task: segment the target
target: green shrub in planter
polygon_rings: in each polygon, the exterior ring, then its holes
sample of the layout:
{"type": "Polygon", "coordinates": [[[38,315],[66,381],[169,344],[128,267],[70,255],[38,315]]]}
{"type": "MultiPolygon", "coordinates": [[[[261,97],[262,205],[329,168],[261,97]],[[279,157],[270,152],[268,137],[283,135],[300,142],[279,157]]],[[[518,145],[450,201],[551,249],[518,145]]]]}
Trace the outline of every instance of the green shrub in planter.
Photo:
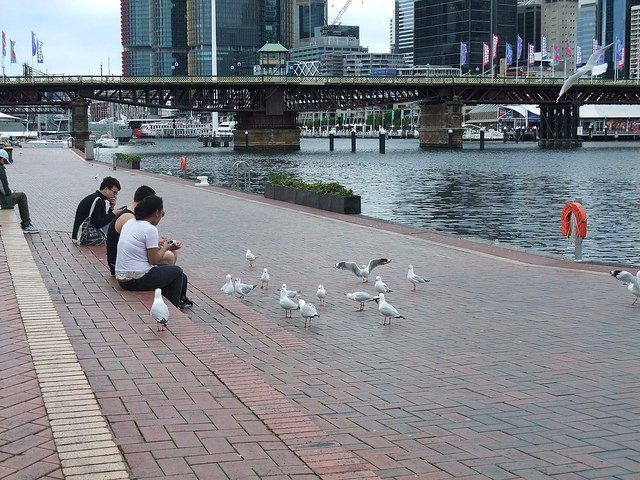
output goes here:
{"type": "Polygon", "coordinates": [[[141,156],[136,155],[121,153],[116,153],[115,156],[116,160],[116,164],[118,167],[134,169],[140,169],[141,156]]]}
{"type": "Polygon", "coordinates": [[[299,179],[292,174],[286,173],[272,172],[267,175],[266,181],[275,185],[279,185],[292,187],[305,190],[312,190],[320,193],[344,196],[354,196],[352,189],[347,188],[337,182],[321,182],[307,183],[299,179]]]}

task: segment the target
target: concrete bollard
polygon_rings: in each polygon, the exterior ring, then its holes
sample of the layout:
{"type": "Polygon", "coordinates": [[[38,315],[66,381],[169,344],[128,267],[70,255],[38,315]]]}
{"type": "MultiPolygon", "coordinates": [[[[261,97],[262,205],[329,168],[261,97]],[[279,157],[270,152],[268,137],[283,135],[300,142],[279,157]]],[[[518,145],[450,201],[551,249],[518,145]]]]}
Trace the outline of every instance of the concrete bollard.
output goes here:
{"type": "Polygon", "coordinates": [[[329,151],[332,152],[334,151],[334,141],[335,135],[332,131],[329,135],[329,151]]]}
{"type": "Polygon", "coordinates": [[[485,146],[485,132],[484,128],[481,128],[480,131],[480,150],[484,150],[485,146]]]}
{"type": "Polygon", "coordinates": [[[356,134],[355,130],[352,130],[351,133],[351,152],[355,153],[356,151],[356,134]]]}
{"type": "Polygon", "coordinates": [[[385,143],[386,135],[386,131],[384,130],[380,130],[379,133],[379,153],[384,154],[385,154],[385,147],[386,147],[385,143]]]}

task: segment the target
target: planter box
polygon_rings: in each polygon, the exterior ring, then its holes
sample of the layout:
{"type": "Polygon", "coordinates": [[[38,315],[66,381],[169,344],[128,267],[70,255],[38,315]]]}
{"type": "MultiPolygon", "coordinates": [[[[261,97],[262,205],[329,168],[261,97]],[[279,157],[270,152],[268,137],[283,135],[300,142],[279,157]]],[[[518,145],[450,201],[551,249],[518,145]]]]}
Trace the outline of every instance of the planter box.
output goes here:
{"type": "Polygon", "coordinates": [[[116,158],[116,168],[133,169],[139,170],[140,168],[140,161],[130,161],[132,162],[117,160],[116,158]]]}
{"type": "Polygon", "coordinates": [[[361,196],[343,196],[324,194],[315,191],[265,183],[264,197],[268,198],[306,206],[344,214],[361,214],[361,196]]]}

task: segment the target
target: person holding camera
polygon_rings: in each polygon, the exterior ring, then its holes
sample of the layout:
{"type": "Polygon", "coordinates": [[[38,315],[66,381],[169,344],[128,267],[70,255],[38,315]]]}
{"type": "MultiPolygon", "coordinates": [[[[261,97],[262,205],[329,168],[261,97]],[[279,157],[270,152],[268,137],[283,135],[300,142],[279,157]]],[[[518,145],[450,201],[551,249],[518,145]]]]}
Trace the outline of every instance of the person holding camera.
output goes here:
{"type": "Polygon", "coordinates": [[[130,221],[125,222],[121,229],[120,236],[117,246],[117,255],[115,265],[115,277],[123,289],[133,291],[150,291],[160,288],[163,294],[172,304],[181,309],[194,304],[186,295],[187,289],[187,277],[180,266],[163,264],[162,259],[169,250],[174,252],[180,248],[179,242],[164,241],[159,248],[160,240],[157,226],[165,215],[162,198],[155,195],[149,195],[136,205],[134,211],[135,218],[130,221]]]}
{"type": "MultiPolygon", "coordinates": [[[[106,250],[107,262],[112,276],[115,276],[115,265],[117,257],[117,247],[122,227],[129,220],[135,218],[134,211],[137,204],[145,198],[156,193],[154,189],[146,185],[142,185],[136,189],[132,203],[120,211],[109,225],[106,240],[106,250]]],[[[180,242],[174,242],[174,248],[165,252],[161,263],[173,265],[177,260],[177,252],[182,246],[180,242]]],[[[158,248],[161,248],[166,239],[161,236],[158,248]]]]}

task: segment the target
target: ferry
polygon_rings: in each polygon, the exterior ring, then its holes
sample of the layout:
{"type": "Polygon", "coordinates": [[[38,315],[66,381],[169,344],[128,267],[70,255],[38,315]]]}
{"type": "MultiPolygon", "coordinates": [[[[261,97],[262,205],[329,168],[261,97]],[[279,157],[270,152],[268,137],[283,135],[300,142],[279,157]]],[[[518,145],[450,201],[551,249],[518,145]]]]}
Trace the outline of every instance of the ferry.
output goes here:
{"type": "Polygon", "coordinates": [[[216,134],[217,137],[233,137],[233,133],[236,129],[236,121],[224,121],[219,124],[216,134]]]}
{"type": "Polygon", "coordinates": [[[134,138],[142,138],[146,137],[157,138],[195,138],[202,136],[211,135],[211,123],[204,123],[197,119],[193,118],[187,119],[148,119],[143,121],[138,128],[134,128],[133,133],[134,138]]]}

